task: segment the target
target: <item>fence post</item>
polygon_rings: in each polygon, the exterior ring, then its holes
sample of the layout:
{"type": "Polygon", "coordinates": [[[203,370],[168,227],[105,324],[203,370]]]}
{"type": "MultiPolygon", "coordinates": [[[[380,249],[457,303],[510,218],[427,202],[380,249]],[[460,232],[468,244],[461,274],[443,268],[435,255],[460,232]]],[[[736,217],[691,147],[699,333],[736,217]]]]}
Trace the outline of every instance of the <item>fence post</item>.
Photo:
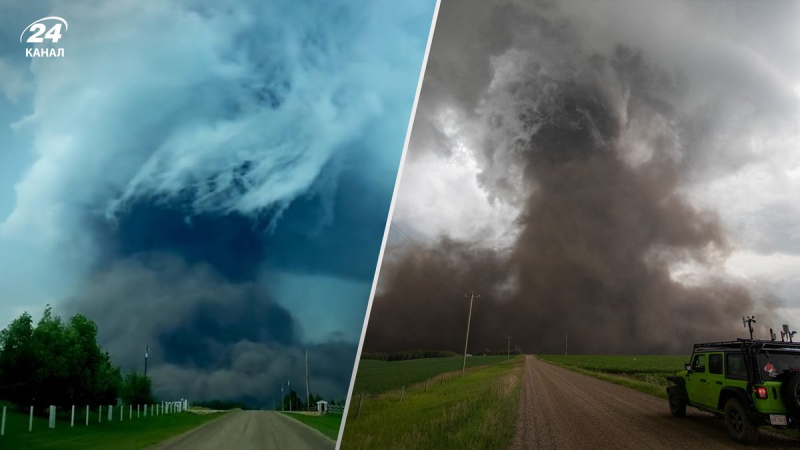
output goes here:
{"type": "Polygon", "coordinates": [[[113,421],[113,405],[109,405],[108,410],[108,421],[111,422],[113,421]]]}
{"type": "Polygon", "coordinates": [[[32,406],[30,407],[29,422],[29,432],[32,432],[33,416],[33,411],[34,407],[32,406]]]}
{"type": "Polygon", "coordinates": [[[356,418],[357,420],[360,416],[364,395],[364,393],[361,393],[358,407],[357,412],[356,418]]]}
{"type": "Polygon", "coordinates": [[[129,420],[132,420],[132,404],[129,404],[129,420]]]}
{"type": "Polygon", "coordinates": [[[122,422],[124,418],[124,405],[120,404],[119,407],[119,411],[120,421],[122,422]]]}
{"type": "Polygon", "coordinates": [[[137,404],[137,418],[140,418],[141,414],[140,416],[140,406],[141,405],[137,404]]]}
{"type": "Polygon", "coordinates": [[[71,410],[71,427],[74,427],[75,408],[75,405],[72,405],[71,410]]]}
{"type": "Polygon", "coordinates": [[[86,407],[86,417],[85,415],[86,426],[90,425],[89,424],[90,408],[88,404],[86,407]]]}
{"type": "Polygon", "coordinates": [[[401,390],[400,402],[402,402],[403,401],[404,393],[405,386],[403,385],[402,389],[401,390]]]}
{"type": "Polygon", "coordinates": [[[148,410],[148,406],[146,403],[144,406],[144,416],[146,419],[148,410]]]}
{"type": "Polygon", "coordinates": [[[99,405],[98,414],[98,423],[101,423],[102,415],[102,405],[99,405]]]}
{"type": "Polygon", "coordinates": [[[2,412],[2,419],[0,422],[0,436],[4,436],[6,417],[6,406],[4,406],[2,412]]]}
{"type": "Polygon", "coordinates": [[[50,405],[49,410],[49,428],[51,429],[55,429],[55,408],[57,408],[53,405],[50,405]]]}

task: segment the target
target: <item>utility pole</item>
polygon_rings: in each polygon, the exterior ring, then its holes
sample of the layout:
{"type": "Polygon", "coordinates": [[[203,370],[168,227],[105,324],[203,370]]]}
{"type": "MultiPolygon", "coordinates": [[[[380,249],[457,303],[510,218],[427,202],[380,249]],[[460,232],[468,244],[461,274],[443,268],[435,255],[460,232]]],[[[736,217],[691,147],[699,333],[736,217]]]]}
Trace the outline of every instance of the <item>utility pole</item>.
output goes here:
{"type": "Polygon", "coordinates": [[[306,378],[307,396],[306,409],[308,410],[310,407],[309,403],[310,401],[309,379],[308,362],[308,352],[306,349],[305,354],[305,358],[306,378]]]}
{"type": "Polygon", "coordinates": [[[147,370],[149,351],[149,345],[150,344],[146,345],[145,357],[144,372],[144,377],[147,378],[147,370]]]}
{"type": "Polygon", "coordinates": [[[508,341],[507,354],[507,360],[511,359],[510,358],[510,342],[512,337],[511,336],[507,336],[508,341]]]}
{"type": "Polygon", "coordinates": [[[475,295],[473,291],[469,296],[465,294],[465,297],[470,297],[470,304],[466,336],[464,353],[462,367],[462,373],[466,372],[465,371],[467,352],[468,347],[469,333],[471,320],[471,316],[474,298],[480,298],[480,295],[475,295]]]}
{"type": "Polygon", "coordinates": [[[290,378],[287,378],[287,382],[289,399],[289,410],[291,413],[292,409],[291,401],[292,399],[292,393],[290,381],[290,378]]]}

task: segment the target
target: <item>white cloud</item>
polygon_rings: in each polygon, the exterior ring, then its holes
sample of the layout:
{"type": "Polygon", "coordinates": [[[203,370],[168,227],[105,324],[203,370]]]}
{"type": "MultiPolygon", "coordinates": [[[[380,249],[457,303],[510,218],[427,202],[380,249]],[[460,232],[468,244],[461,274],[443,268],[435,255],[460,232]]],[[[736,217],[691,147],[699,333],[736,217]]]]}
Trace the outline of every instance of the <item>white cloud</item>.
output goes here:
{"type": "Polygon", "coordinates": [[[474,242],[479,241],[490,248],[504,249],[513,243],[517,232],[515,221],[519,213],[516,207],[500,199],[493,199],[477,181],[481,171],[472,151],[462,146],[455,146],[450,156],[443,157],[433,153],[424,154],[414,159],[406,159],[393,219],[406,229],[413,230],[432,240],[441,235],[474,242]]]}

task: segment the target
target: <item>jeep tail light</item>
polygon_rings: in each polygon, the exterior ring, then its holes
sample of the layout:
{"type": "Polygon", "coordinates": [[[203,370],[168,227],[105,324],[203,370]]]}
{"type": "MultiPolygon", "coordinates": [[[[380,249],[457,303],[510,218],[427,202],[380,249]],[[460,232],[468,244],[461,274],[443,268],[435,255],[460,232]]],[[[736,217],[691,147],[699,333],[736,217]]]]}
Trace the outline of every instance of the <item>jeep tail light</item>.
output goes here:
{"type": "Polygon", "coordinates": [[[767,388],[762,386],[761,386],[754,388],[754,394],[755,392],[757,398],[760,399],[767,399],[768,395],[767,388]]]}

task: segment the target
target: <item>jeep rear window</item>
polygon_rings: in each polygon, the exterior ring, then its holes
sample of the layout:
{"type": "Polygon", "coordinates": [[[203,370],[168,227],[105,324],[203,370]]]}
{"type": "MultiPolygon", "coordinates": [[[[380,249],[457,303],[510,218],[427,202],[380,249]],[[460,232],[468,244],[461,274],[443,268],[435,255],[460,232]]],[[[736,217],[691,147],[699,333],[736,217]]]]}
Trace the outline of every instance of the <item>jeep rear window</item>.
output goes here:
{"type": "Polygon", "coordinates": [[[739,353],[729,353],[725,355],[726,371],[726,378],[736,378],[747,379],[747,373],[744,361],[743,355],[739,353]]]}
{"type": "Polygon", "coordinates": [[[776,378],[784,373],[785,371],[800,370],[800,355],[781,353],[780,354],[770,350],[768,359],[766,353],[760,352],[758,356],[759,369],[763,380],[766,380],[772,378],[776,378]]]}
{"type": "Polygon", "coordinates": [[[708,361],[709,365],[709,374],[723,374],[722,355],[720,354],[711,354],[708,361]]]}

